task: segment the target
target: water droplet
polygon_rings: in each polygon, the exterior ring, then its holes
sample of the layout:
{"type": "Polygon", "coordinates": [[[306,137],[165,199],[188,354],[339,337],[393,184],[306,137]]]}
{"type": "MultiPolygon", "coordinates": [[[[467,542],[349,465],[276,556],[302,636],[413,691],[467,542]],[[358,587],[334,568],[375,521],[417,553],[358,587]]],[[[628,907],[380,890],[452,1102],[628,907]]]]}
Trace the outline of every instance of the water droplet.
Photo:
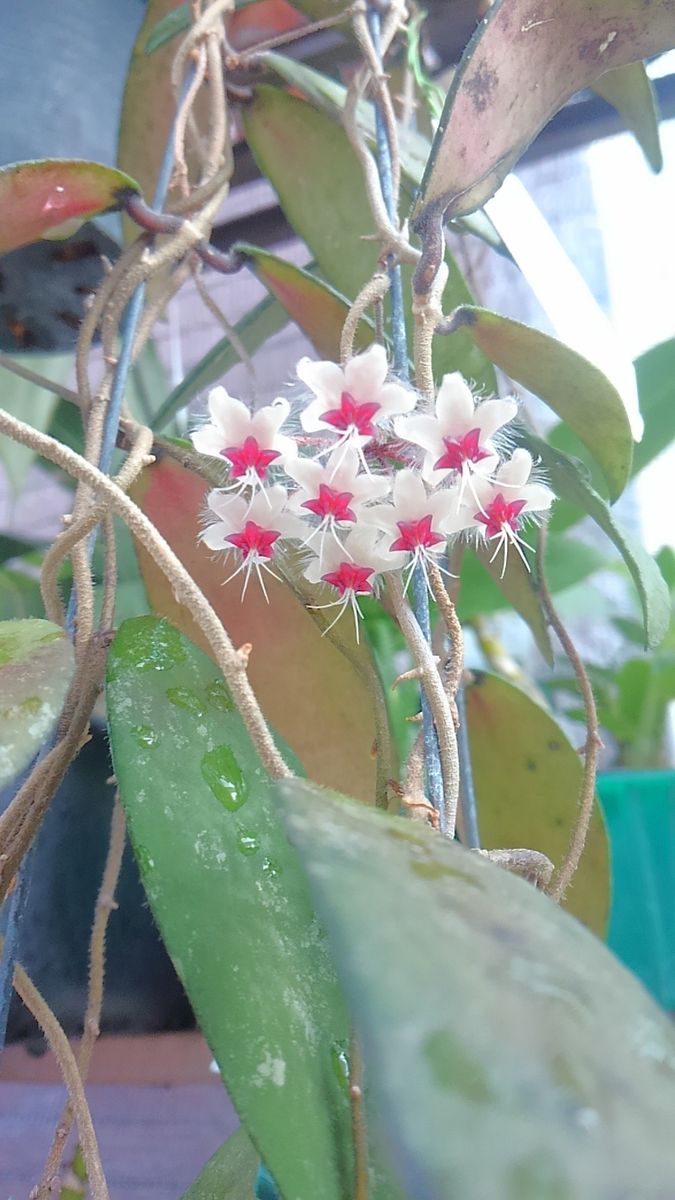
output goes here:
{"type": "Polygon", "coordinates": [[[350,1067],[349,1060],[345,1046],[338,1042],[334,1042],[331,1046],[330,1054],[332,1070],[341,1088],[347,1090],[349,1085],[350,1073],[350,1067]]]}
{"type": "Polygon", "coordinates": [[[203,717],[207,712],[206,706],[194,690],[184,687],[176,687],[167,689],[166,696],[169,702],[190,712],[197,717],[203,717]]]}
{"type": "Polygon", "coordinates": [[[227,685],[221,679],[215,679],[205,688],[205,694],[210,704],[217,709],[224,712],[229,712],[234,710],[234,705],[227,685]]]}
{"type": "Polygon", "coordinates": [[[136,846],[134,852],[141,874],[143,875],[154,869],[155,863],[148,850],[142,846],[136,846]]]}
{"type": "Polygon", "coordinates": [[[203,778],[216,798],[228,811],[235,811],[243,806],[248,796],[248,787],[240,767],[232,751],[226,746],[219,746],[207,752],[201,759],[200,767],[203,778]]]}
{"type": "Polygon", "coordinates": [[[265,857],[262,862],[262,873],[268,878],[274,878],[281,874],[282,870],[278,863],[267,857],[265,857]]]}
{"type": "Polygon", "coordinates": [[[256,853],[260,847],[260,842],[258,836],[253,832],[245,830],[240,830],[237,840],[237,845],[240,852],[246,856],[250,856],[256,853]]]}
{"type": "Polygon", "coordinates": [[[123,624],[115,642],[118,661],[138,671],[166,670],[185,661],[187,654],[179,631],[165,621],[159,621],[153,617],[143,617],[123,624]]]}
{"type": "Polygon", "coordinates": [[[149,725],[140,724],[132,727],[129,731],[141,748],[153,748],[159,743],[159,736],[156,731],[149,725]]]}

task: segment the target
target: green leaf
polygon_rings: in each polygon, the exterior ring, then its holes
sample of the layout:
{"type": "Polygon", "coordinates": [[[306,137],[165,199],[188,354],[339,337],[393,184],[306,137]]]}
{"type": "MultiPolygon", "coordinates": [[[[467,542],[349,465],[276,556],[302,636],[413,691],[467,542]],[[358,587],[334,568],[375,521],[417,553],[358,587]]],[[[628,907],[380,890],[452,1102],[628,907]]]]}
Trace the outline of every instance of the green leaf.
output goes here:
{"type": "Polygon", "coordinates": [[[422,237],[427,223],[437,222],[445,211],[450,217],[472,212],[485,203],[494,193],[538,132],[573,94],[593,84],[604,72],[651,56],[675,46],[675,15],[670,0],[653,0],[646,7],[642,0],[618,0],[608,12],[607,0],[553,0],[543,16],[533,10],[531,0],[495,0],[474,34],[453,77],[414,213],[414,226],[422,237]]]}
{"type": "Polygon", "coordinates": [[[278,786],[291,837],[297,846],[332,943],[338,967],[362,1040],[365,1070],[393,1158],[411,1197],[421,1200],[574,1200],[640,1196],[640,1200],[663,1200],[672,1191],[672,1114],[675,1103],[675,1036],[671,1022],[636,981],[590,933],[530,885],[473,853],[411,822],[371,812],[298,780],[278,786]]]}
{"type": "MultiPolygon", "coordinates": [[[[607,559],[596,549],[570,537],[550,533],[547,542],[546,567],[547,583],[552,593],[558,593],[581,582],[597,571],[607,566],[607,559]]],[[[500,588],[498,578],[490,577],[481,562],[471,550],[467,549],[463,555],[461,575],[462,581],[457,608],[460,621],[465,622],[507,608],[511,602],[507,599],[504,589],[500,588]]],[[[535,580],[532,580],[532,588],[536,595],[535,580]]]]}
{"type": "Polygon", "coordinates": [[[0,537],[0,563],[3,563],[10,559],[16,558],[33,549],[33,545],[25,540],[2,534],[0,537]]]}
{"type": "Polygon", "coordinates": [[[642,149],[649,165],[656,173],[662,169],[663,161],[659,132],[659,116],[654,89],[643,62],[634,62],[607,72],[594,82],[593,90],[616,109],[627,129],[633,133],[642,149]]]}
{"type": "Polygon", "coordinates": [[[21,570],[2,566],[0,570],[0,621],[4,621],[44,616],[44,607],[38,580],[36,576],[28,574],[21,570]]]}
{"type": "Polygon", "coordinates": [[[163,46],[179,34],[187,31],[193,22],[190,3],[179,3],[158,20],[148,35],[144,45],[144,54],[149,55],[163,46]]]}
{"type": "Polygon", "coordinates": [[[138,184],[123,172],[96,162],[64,159],[47,159],[15,163],[0,168],[0,211],[3,215],[0,230],[0,254],[4,254],[42,238],[68,238],[85,222],[102,213],[119,207],[119,192],[129,190],[138,191],[138,184]]]}
{"type": "Polygon", "coordinates": [[[644,420],[644,435],[634,449],[633,474],[637,474],[675,440],[675,339],[671,339],[650,349],[635,360],[640,410],[644,420]]]}
{"type": "MultiPolygon", "coordinates": [[[[238,243],[232,248],[245,256],[256,275],[283,307],[288,315],[307,336],[320,356],[335,360],[339,359],[341,331],[350,307],[349,302],[337,293],[328,285],[308,272],[266,251],[245,243],[238,243]]],[[[361,320],[355,341],[355,350],[365,349],[373,340],[374,331],[367,321],[361,320]]]]}
{"type": "Polygon", "coordinates": [[[55,727],[74,671],[74,659],[72,646],[61,628],[45,620],[27,619],[0,622],[0,786],[7,784],[27,766],[55,727]]]}
{"type": "MultiPolygon", "coordinates": [[[[13,416],[25,421],[42,433],[48,430],[54,413],[60,403],[57,396],[6,370],[0,370],[2,407],[13,416]]],[[[17,496],[23,489],[29,469],[37,457],[35,451],[27,447],[19,445],[8,438],[0,438],[0,459],[13,493],[17,496]]],[[[35,371],[58,383],[66,383],[73,368],[73,356],[69,353],[27,353],[10,356],[35,371]]]]}
{"type": "Polygon", "coordinates": [[[150,904],[235,1106],[284,1195],[339,1200],[351,1193],[351,1134],[348,1098],[334,1064],[348,1037],[348,1020],[324,939],[318,927],[296,856],[286,839],[277,808],[255,750],[214,664],[167,622],[145,617],[124,623],[110,649],[107,695],[114,766],[137,858],[150,904]]]}
{"type": "MultiPolygon", "coordinates": [[[[189,372],[159,407],[152,422],[152,430],[161,430],[199,393],[218,380],[240,360],[238,354],[228,337],[224,337],[215,344],[189,372]]],[[[273,297],[266,297],[239,322],[235,328],[248,353],[252,354],[287,323],[288,317],[282,306],[273,297]]]]}
{"type": "Polygon", "coordinates": [[[484,309],[465,307],[454,313],[454,322],[467,328],[475,342],[496,365],[514,380],[537,395],[564,420],[595,458],[607,481],[610,496],[613,501],[621,494],[630,476],[633,448],[631,428],[622,399],[615,387],[600,370],[576,352],[554,338],[528,326],[484,309]]]}
{"type": "MultiPolygon", "coordinates": [[[[243,113],[246,138],[259,166],[277,192],[284,213],[298,235],[307,243],[322,275],[340,293],[351,301],[375,271],[378,253],[376,243],[369,239],[375,230],[359,162],[343,128],[323,111],[315,110],[310,103],[275,88],[260,85],[243,113]]],[[[437,376],[456,370],[488,392],[496,392],[495,370],[464,329],[434,343],[434,371],[437,376]]],[[[450,272],[443,299],[445,310],[471,301],[469,290],[455,262],[446,254],[450,272]]],[[[411,291],[411,268],[403,270],[408,325],[410,321],[411,291]]]]}
{"type": "Polygon", "coordinates": [[[181,1200],[253,1200],[255,1183],[260,1156],[244,1129],[240,1127],[215,1153],[208,1161],[198,1177],[183,1196],[181,1200]]]}
{"type": "MultiPolygon", "coordinates": [[[[467,715],[482,844],[490,848],[527,846],[542,851],[556,864],[563,861],[576,817],[582,774],[580,757],[554,718],[524,691],[500,677],[477,671],[466,691],[467,715]]],[[[604,937],[608,917],[610,888],[607,840],[600,811],[596,806],[583,858],[564,901],[565,907],[597,933],[604,937]]]]}
{"type": "MultiPolygon", "coordinates": [[[[508,555],[506,567],[502,574],[502,561],[500,556],[492,562],[493,550],[489,545],[480,545],[466,554],[466,562],[462,562],[460,597],[462,599],[467,583],[472,589],[475,604],[476,585],[480,593],[488,584],[488,592],[503,598],[521,617],[530,629],[540,653],[549,665],[553,665],[553,655],[547,621],[539,599],[536,580],[517,554],[512,553],[508,555]]],[[[459,619],[467,619],[465,606],[461,603],[459,611],[465,615],[459,619]]]]}
{"type": "Polygon", "coordinates": [[[654,559],[619,527],[606,503],[585,478],[575,461],[533,435],[528,435],[528,442],[535,454],[539,455],[548,474],[552,486],[558,495],[590,515],[618,549],[634,581],[642,608],[647,648],[653,648],[661,642],[670,624],[671,606],[669,589],[654,559]]]}
{"type": "MultiPolygon", "coordinates": [[[[342,83],[302,62],[274,52],[266,52],[262,57],[266,65],[314,104],[331,116],[341,121],[348,89],[342,83]]],[[[420,184],[431,146],[429,140],[415,129],[399,124],[397,128],[404,189],[410,199],[420,184]]],[[[500,254],[510,259],[509,253],[491,221],[484,212],[480,212],[459,220],[453,224],[458,231],[478,236],[500,254]]],[[[358,125],[367,142],[374,148],[376,142],[375,118],[372,105],[365,101],[359,101],[356,111],[358,125]]]]}

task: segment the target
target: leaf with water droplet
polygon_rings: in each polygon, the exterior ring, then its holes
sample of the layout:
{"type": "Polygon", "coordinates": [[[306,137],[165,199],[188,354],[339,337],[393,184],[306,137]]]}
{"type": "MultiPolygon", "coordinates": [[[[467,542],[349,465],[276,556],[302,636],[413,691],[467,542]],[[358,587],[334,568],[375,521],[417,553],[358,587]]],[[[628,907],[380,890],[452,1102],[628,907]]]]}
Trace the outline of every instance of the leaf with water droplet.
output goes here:
{"type": "Polygon", "coordinates": [[[27,766],[55,727],[74,669],[73,649],[61,628],[45,620],[28,619],[0,622],[0,786],[9,782],[27,766]]]}
{"type": "Polygon", "coordinates": [[[299,779],[277,784],[279,801],[308,876],[319,914],[328,930],[340,976],[361,1038],[365,1075],[408,1195],[419,1200],[456,1196],[466,1200],[614,1200],[619,1196],[661,1200],[672,1194],[672,1114],[675,1108],[675,1034],[669,1016],[657,1007],[636,980],[590,932],[535,888],[479,855],[408,821],[372,811],[299,779]],[[419,874],[420,861],[440,869],[419,874]]]}
{"type": "Polygon", "coordinates": [[[117,169],[94,162],[78,160],[45,160],[12,163],[0,169],[0,208],[3,218],[0,230],[0,255],[45,237],[70,237],[84,222],[101,213],[119,207],[119,194],[124,191],[138,192],[138,186],[132,178],[117,169]]]}
{"type": "Polygon", "coordinates": [[[114,766],[132,840],[153,912],[238,1112],[284,1195],[339,1200],[353,1193],[352,1171],[353,1154],[349,1099],[334,1073],[331,1046],[349,1042],[348,1017],[296,854],[289,843],[257,754],[212,660],[165,622],[150,616],[124,622],[111,646],[106,696],[114,766]],[[154,730],[161,731],[161,753],[140,754],[138,745],[154,730]],[[202,709],[197,733],[192,702],[175,703],[196,696],[202,709]]]}

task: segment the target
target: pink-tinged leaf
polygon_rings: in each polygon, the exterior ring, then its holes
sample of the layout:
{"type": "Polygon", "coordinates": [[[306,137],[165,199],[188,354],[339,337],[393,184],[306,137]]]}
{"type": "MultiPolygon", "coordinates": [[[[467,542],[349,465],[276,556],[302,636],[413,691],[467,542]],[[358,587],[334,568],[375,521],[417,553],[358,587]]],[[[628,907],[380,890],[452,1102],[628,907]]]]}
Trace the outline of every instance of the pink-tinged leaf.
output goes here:
{"type": "MultiPolygon", "coordinates": [[[[271,577],[266,581],[269,605],[258,587],[250,586],[243,604],[241,578],[224,583],[229,573],[223,561],[198,542],[208,487],[201,478],[166,458],[144,471],[131,494],[172,547],[210,601],[235,645],[252,644],[247,673],[265,716],[284,741],[288,743],[311,778],[330,787],[340,786],[367,803],[384,803],[386,779],[396,777],[396,767],[390,758],[388,731],[375,714],[384,711],[383,695],[366,646],[356,644],[353,627],[346,619],[336,626],[337,642],[324,635],[300,598],[284,583],[271,577]]],[[[194,642],[208,652],[202,633],[188,611],[176,601],[169,583],[145,551],[137,547],[143,577],[152,609],[182,630],[194,642]]],[[[311,603],[324,603],[323,596],[313,594],[311,603]]]]}
{"type": "Polygon", "coordinates": [[[663,161],[659,131],[659,115],[655,92],[643,62],[635,62],[605,73],[593,85],[593,91],[615,108],[627,129],[633,133],[641,148],[650,167],[657,173],[662,169],[663,161]]]}
{"type": "MultiPolygon", "coordinates": [[[[279,301],[291,318],[309,339],[320,356],[335,360],[339,358],[341,332],[350,307],[349,303],[331,287],[308,272],[268,252],[240,242],[233,249],[245,255],[249,264],[259,279],[279,301]]],[[[365,349],[373,340],[374,331],[367,321],[362,320],[359,325],[355,342],[355,350],[365,349]]]]}
{"type": "Polygon", "coordinates": [[[138,185],[132,178],[117,169],[90,161],[53,159],[21,162],[0,168],[0,255],[43,238],[68,238],[87,220],[102,213],[119,207],[118,193],[129,190],[138,191],[138,185]]]}
{"type": "Polygon", "coordinates": [[[414,226],[423,237],[427,222],[437,220],[444,212],[453,217],[473,212],[491,197],[538,132],[575,92],[592,85],[606,72],[675,47],[675,7],[671,0],[551,0],[539,7],[530,0],[495,0],[463,55],[445,105],[414,212],[414,226]]]}

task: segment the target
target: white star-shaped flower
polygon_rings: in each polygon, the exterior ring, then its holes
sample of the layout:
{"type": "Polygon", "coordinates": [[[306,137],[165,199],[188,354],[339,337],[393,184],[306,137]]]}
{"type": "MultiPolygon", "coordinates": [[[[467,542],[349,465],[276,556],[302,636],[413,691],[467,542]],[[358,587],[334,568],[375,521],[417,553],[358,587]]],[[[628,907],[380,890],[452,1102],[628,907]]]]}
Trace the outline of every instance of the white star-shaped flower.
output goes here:
{"type": "Polygon", "coordinates": [[[207,497],[209,516],[216,518],[202,531],[201,541],[212,550],[239,553],[240,564],[227,581],[244,571],[243,597],[248,586],[252,571],[256,573],[264,593],[267,598],[262,572],[267,569],[272,575],[270,564],[278,551],[280,542],[287,538],[303,538],[306,533],[306,527],[300,518],[288,510],[286,489],[279,485],[259,490],[250,501],[222,490],[213,490],[207,497]]]}
{"type": "Polygon", "coordinates": [[[297,376],[310,388],[316,398],[304,408],[300,418],[303,429],[309,433],[331,431],[340,435],[340,442],[348,440],[363,448],[376,434],[379,425],[398,414],[409,412],[415,407],[416,397],[413,391],[397,382],[386,382],[388,367],[386,352],[382,346],[376,343],[364,352],[350,359],[344,369],[331,361],[315,362],[305,357],[297,365],[297,376]]]}
{"type": "Polygon", "coordinates": [[[518,448],[498,470],[493,479],[476,478],[474,482],[475,496],[480,510],[471,512],[471,505],[466,503],[462,506],[466,522],[465,528],[483,526],[482,533],[485,540],[497,542],[492,559],[502,550],[504,554],[502,576],[506,568],[508,549],[509,545],[513,545],[529,570],[523,548],[525,544],[518,534],[527,515],[531,518],[548,511],[554,499],[554,493],[541,481],[530,481],[534,464],[532,457],[526,449],[518,448]]]}
{"type": "Polygon", "coordinates": [[[465,478],[469,473],[488,474],[498,466],[499,458],[493,438],[496,432],[513,419],[517,411],[517,403],[511,399],[492,399],[477,403],[468,385],[458,371],[444,376],[436,397],[435,415],[421,414],[398,418],[395,422],[396,435],[422,448],[425,452],[422,471],[424,479],[436,485],[454,471],[465,478]]]}
{"type": "Polygon", "coordinates": [[[354,526],[347,535],[343,545],[336,541],[328,543],[322,556],[315,555],[305,566],[304,575],[311,584],[326,583],[337,593],[337,599],[324,605],[316,605],[316,609],[329,608],[338,608],[337,615],[324,631],[325,634],[335,625],[347,608],[351,608],[354,616],[357,642],[359,638],[358,620],[362,615],[358,606],[358,595],[372,595],[378,575],[396,567],[394,558],[381,550],[379,533],[375,528],[359,524],[354,526]]]}
{"type": "Polygon", "coordinates": [[[221,458],[229,464],[230,478],[240,490],[248,486],[256,490],[268,482],[269,468],[283,465],[297,454],[296,444],[292,438],[279,432],[289,414],[290,407],[287,400],[280,399],[253,412],[239,400],[229,395],[224,387],[217,387],[210,392],[208,399],[210,419],[191,434],[193,444],[198,453],[221,458]]]}
{"type": "Polygon", "coordinates": [[[394,478],[392,503],[371,506],[363,517],[383,531],[382,547],[399,569],[409,564],[411,571],[419,562],[423,566],[427,559],[435,560],[445,553],[449,536],[461,528],[462,512],[459,502],[459,490],[456,486],[430,491],[415,470],[405,468],[397,472],[394,478]]]}
{"type": "Polygon", "coordinates": [[[341,534],[357,522],[368,504],[387,495],[391,486],[389,477],[361,471],[359,454],[355,447],[349,445],[335,448],[325,464],[313,459],[299,455],[293,462],[287,463],[286,472],[299,486],[290,499],[290,508],[306,519],[312,516],[318,521],[309,532],[305,543],[315,551],[318,537],[319,557],[322,558],[326,535],[339,540],[341,534]]]}

